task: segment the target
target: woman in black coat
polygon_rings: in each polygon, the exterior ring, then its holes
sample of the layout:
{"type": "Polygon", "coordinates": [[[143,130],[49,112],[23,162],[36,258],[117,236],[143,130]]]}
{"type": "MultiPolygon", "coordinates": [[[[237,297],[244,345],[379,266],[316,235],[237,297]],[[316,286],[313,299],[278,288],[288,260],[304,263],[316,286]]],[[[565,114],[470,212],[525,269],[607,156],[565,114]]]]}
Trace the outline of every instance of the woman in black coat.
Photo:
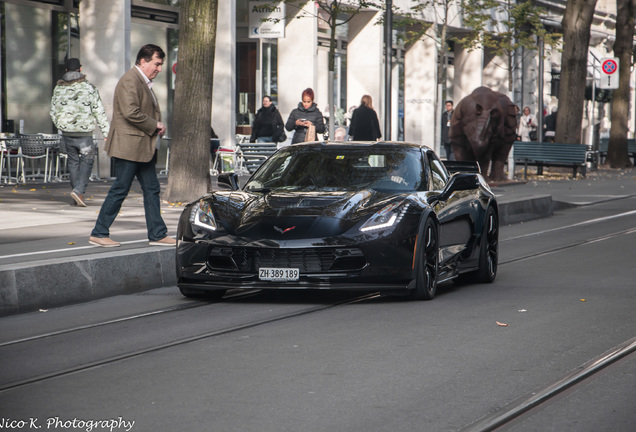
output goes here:
{"type": "Polygon", "coordinates": [[[292,110],[285,126],[288,131],[294,130],[294,134],[292,140],[292,144],[305,141],[306,132],[311,123],[314,125],[316,134],[321,134],[325,132],[324,118],[314,101],[314,91],[310,88],[306,88],[302,94],[302,100],[296,109],[292,110]]]}
{"type": "Polygon", "coordinates": [[[363,95],[360,106],[354,110],[349,129],[349,134],[354,141],[377,141],[381,136],[378,117],[372,106],[372,99],[370,95],[363,95]]]}
{"type": "Polygon", "coordinates": [[[264,96],[262,102],[262,107],[257,111],[252,128],[252,133],[250,138],[250,142],[278,142],[282,136],[284,124],[282,117],[280,113],[272,102],[270,96],[264,96]]]}

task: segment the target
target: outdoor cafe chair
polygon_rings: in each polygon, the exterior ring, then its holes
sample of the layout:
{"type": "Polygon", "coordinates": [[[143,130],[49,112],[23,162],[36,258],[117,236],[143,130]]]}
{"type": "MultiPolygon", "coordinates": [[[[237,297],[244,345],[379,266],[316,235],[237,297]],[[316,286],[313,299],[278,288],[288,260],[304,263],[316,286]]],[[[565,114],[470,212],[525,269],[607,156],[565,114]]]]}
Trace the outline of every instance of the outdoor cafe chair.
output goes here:
{"type": "Polygon", "coordinates": [[[31,161],[31,174],[27,175],[24,175],[25,180],[29,177],[35,178],[43,175],[40,172],[40,166],[37,167],[37,174],[35,171],[36,165],[35,163],[37,159],[45,159],[44,167],[43,182],[49,181],[49,147],[44,145],[44,137],[40,134],[21,134],[19,138],[20,140],[20,148],[23,166],[24,171],[25,160],[31,161]]]}
{"type": "Polygon", "coordinates": [[[49,162],[49,182],[53,179],[57,181],[61,180],[66,175],[67,163],[67,154],[65,145],[61,135],[59,134],[47,134],[41,133],[45,147],[48,148],[50,157],[49,162]],[[62,174],[60,177],[60,164],[63,164],[62,174]]]}
{"type": "Polygon", "coordinates": [[[20,150],[20,143],[18,138],[3,138],[0,142],[0,179],[6,183],[12,184],[14,178],[16,183],[20,181],[24,182],[24,167],[20,150]],[[12,167],[11,160],[16,160],[15,176],[12,176],[12,167]]]}

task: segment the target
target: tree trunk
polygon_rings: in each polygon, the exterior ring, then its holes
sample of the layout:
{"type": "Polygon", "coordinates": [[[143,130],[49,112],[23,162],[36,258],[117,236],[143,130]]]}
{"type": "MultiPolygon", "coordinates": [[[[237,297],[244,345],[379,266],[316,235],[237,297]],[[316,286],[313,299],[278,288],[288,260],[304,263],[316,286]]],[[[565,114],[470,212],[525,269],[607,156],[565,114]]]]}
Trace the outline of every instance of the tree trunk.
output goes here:
{"type": "Polygon", "coordinates": [[[558,98],[561,109],[557,118],[556,141],[566,143],[581,143],[581,125],[583,116],[584,100],[584,89],[586,85],[587,60],[591,25],[595,7],[597,0],[568,0],[562,22],[564,38],[562,61],[561,79],[558,98]]]}
{"type": "Polygon", "coordinates": [[[632,166],[628,153],[627,135],[629,112],[630,70],[633,52],[633,43],[636,9],[636,0],[617,0],[616,31],[616,40],[613,47],[614,55],[619,58],[619,88],[613,92],[613,98],[611,104],[611,123],[610,136],[607,157],[607,161],[611,168],[623,168],[632,166]]]}
{"type": "Polygon", "coordinates": [[[167,190],[166,199],[172,202],[182,202],[191,201],[207,193],[210,187],[210,144],[213,77],[218,0],[183,0],[181,4],[178,63],[175,87],[173,125],[167,190]]]}

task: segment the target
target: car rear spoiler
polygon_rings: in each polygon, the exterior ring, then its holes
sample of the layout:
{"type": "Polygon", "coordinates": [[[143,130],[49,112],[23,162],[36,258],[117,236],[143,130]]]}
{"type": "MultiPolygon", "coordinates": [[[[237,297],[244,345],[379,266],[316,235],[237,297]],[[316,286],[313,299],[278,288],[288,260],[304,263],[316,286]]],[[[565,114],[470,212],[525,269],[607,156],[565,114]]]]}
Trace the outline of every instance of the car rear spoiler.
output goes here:
{"type": "Polygon", "coordinates": [[[443,161],[444,164],[449,173],[461,172],[465,172],[480,173],[480,167],[478,162],[474,161],[443,161]]]}

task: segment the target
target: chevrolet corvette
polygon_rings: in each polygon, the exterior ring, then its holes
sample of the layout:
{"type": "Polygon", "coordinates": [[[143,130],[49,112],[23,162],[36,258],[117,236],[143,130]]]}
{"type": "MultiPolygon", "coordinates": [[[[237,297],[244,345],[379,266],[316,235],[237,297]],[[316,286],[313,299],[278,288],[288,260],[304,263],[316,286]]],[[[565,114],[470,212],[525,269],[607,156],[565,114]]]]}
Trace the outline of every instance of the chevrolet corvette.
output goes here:
{"type": "Polygon", "coordinates": [[[435,296],[439,284],[451,280],[488,283],[496,278],[498,263],[498,210],[496,198],[474,162],[442,162],[432,149],[425,146],[400,142],[315,142],[291,145],[280,149],[264,162],[241,188],[236,173],[224,173],[217,178],[220,189],[186,205],[178,223],[176,260],[177,286],[186,297],[220,298],[229,289],[322,289],[355,290],[406,295],[415,300],[429,300],[435,296]]]}

